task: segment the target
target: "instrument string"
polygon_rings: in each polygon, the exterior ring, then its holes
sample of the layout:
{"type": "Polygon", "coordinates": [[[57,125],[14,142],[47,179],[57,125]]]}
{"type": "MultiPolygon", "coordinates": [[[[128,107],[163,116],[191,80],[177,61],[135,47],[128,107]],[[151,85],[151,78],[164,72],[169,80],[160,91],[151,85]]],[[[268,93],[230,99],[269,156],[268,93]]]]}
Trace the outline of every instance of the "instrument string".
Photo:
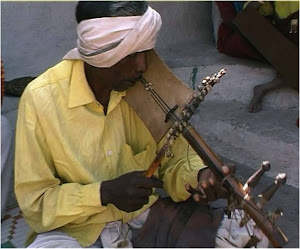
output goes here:
{"type": "Polygon", "coordinates": [[[244,225],[245,225],[246,230],[249,236],[251,237],[255,235],[254,233],[254,229],[249,225],[248,224],[249,220],[245,212],[243,212],[239,209],[237,209],[241,218],[241,220],[244,219],[247,221],[244,225]]]}
{"type": "MultiPolygon", "coordinates": [[[[170,114],[170,119],[174,124],[176,121],[181,122],[181,119],[175,114],[171,112],[170,113],[171,109],[159,95],[149,84],[149,83],[145,78],[141,77],[140,80],[141,84],[142,83],[146,90],[149,91],[151,95],[155,101],[166,115],[169,114],[170,114]],[[148,86],[148,89],[146,89],[147,88],[148,86]]],[[[260,213],[263,211],[257,207],[257,206],[246,199],[239,193],[235,191],[234,190],[234,195],[238,196],[238,198],[243,199],[243,201],[258,212],[260,213]]],[[[214,172],[217,174],[218,176],[218,172],[214,172]]],[[[185,131],[188,133],[189,133],[189,131],[185,131]]],[[[191,133],[190,136],[192,136],[191,133]]]]}
{"type": "Polygon", "coordinates": [[[148,90],[155,101],[166,115],[170,113],[170,117],[170,119],[172,122],[173,124],[175,121],[179,121],[179,118],[177,116],[170,112],[171,110],[171,109],[166,103],[154,89],[150,86],[148,81],[142,77],[141,76],[140,80],[144,87],[146,88],[148,86],[150,87],[146,90],[148,90]]]}

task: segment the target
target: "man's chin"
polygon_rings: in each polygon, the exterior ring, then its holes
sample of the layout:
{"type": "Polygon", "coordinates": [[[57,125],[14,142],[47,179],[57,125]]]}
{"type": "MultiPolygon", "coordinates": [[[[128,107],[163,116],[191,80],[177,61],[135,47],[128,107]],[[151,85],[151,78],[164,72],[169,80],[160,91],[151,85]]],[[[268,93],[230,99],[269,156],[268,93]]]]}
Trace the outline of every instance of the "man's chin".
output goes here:
{"type": "Polygon", "coordinates": [[[129,80],[127,81],[123,81],[123,84],[118,86],[118,89],[117,87],[113,90],[120,92],[125,91],[132,87],[136,84],[138,80],[133,80],[129,81],[129,80]]]}
{"type": "Polygon", "coordinates": [[[136,84],[131,84],[131,85],[117,89],[115,89],[116,91],[121,92],[125,91],[129,89],[135,85],[136,84]]]}
{"type": "Polygon", "coordinates": [[[136,81],[129,81],[129,84],[127,86],[125,90],[126,90],[132,87],[136,84],[136,81]]]}

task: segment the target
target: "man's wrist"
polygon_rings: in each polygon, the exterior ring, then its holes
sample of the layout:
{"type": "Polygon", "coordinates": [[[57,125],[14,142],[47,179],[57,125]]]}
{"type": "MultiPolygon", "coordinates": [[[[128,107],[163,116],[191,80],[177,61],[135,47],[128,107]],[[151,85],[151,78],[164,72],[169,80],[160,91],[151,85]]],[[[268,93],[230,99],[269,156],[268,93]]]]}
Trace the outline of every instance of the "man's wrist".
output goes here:
{"type": "Polygon", "coordinates": [[[101,202],[103,206],[105,206],[110,203],[109,196],[110,198],[109,189],[109,181],[104,181],[101,183],[100,192],[101,202]]]}

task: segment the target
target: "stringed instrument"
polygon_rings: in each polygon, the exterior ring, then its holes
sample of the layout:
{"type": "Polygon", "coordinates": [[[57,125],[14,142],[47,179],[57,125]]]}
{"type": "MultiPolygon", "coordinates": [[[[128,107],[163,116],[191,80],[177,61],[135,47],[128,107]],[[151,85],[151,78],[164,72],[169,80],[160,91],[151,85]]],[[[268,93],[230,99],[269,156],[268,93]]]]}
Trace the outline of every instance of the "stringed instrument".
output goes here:
{"type": "MultiPolygon", "coordinates": [[[[181,117],[175,114],[175,108],[170,108],[159,96],[155,91],[151,82],[147,82],[143,77],[141,80],[145,90],[149,92],[166,114],[166,120],[171,120],[173,124],[166,137],[166,141],[147,171],[146,170],[145,177],[151,177],[156,170],[163,158],[172,156],[171,147],[180,133],[201,158],[206,166],[210,168],[218,180],[222,183],[229,193],[229,212],[235,209],[240,209],[244,210],[245,214],[243,218],[243,225],[247,225],[247,223],[251,218],[268,238],[274,247],[281,247],[289,240],[275,223],[277,217],[276,212],[271,215],[263,210],[264,204],[269,201],[279,187],[286,182],[286,174],[282,173],[277,176],[273,184],[262,193],[258,203],[254,198],[250,196],[251,189],[255,187],[264,172],[268,171],[271,168],[269,162],[263,162],[261,168],[251,176],[244,186],[233,174],[224,176],[221,169],[224,164],[221,160],[205,142],[192,125],[188,122],[194,112],[207,94],[225,73],[224,68],[217,73],[204,79],[202,83],[203,85],[198,88],[199,93],[194,95],[190,101],[181,112],[181,117]]],[[[250,237],[254,236],[250,234],[250,237]]]]}
{"type": "MultiPolygon", "coordinates": [[[[261,168],[256,171],[248,180],[245,184],[242,184],[233,173],[226,176],[223,174],[221,168],[225,165],[222,161],[206,143],[200,135],[189,122],[190,119],[207,94],[226,72],[224,68],[219,72],[205,78],[202,82],[202,86],[198,86],[198,92],[195,92],[191,95],[189,91],[184,87],[180,89],[182,98],[176,97],[169,100],[170,102],[176,100],[181,103],[179,105],[175,104],[173,108],[158,94],[153,84],[143,77],[139,80],[144,89],[157,105],[164,115],[164,124],[172,124],[164,127],[167,131],[165,138],[165,142],[146,172],[144,177],[151,177],[157,169],[164,157],[173,157],[171,148],[177,137],[181,134],[200,157],[203,161],[205,165],[209,167],[216,177],[229,192],[227,214],[230,215],[235,209],[243,210],[243,218],[241,219],[240,226],[247,226],[248,221],[253,220],[257,226],[267,237],[274,247],[282,247],[289,240],[276,224],[278,217],[282,214],[280,209],[272,213],[264,210],[264,204],[271,199],[278,188],[286,182],[286,174],[282,173],[278,174],[273,184],[266,189],[260,196],[258,201],[250,195],[251,191],[256,185],[264,173],[270,169],[270,163],[266,161],[262,163],[261,168]],[[188,102],[184,103],[188,98],[188,102]]],[[[141,110],[137,100],[142,91],[134,89],[131,95],[134,97],[125,99],[131,106],[135,106],[138,113],[151,130],[152,134],[158,141],[165,132],[153,129],[157,127],[147,121],[148,112],[146,116],[141,110]]],[[[166,80],[168,85],[179,80],[168,73],[166,80]]],[[[150,55],[155,62],[156,67],[160,62],[156,58],[152,51],[150,55]]],[[[258,241],[254,234],[249,234],[250,238],[254,244],[258,241]]],[[[150,99],[145,100],[148,96],[142,95],[145,104],[150,99]]],[[[151,118],[152,123],[154,118],[158,121],[163,116],[151,118]]],[[[158,124],[162,131],[163,124],[158,124]]],[[[164,73],[165,68],[160,72],[164,73]]],[[[168,93],[164,95],[168,98],[168,93]]],[[[156,85],[161,87],[160,83],[156,85]]]]}

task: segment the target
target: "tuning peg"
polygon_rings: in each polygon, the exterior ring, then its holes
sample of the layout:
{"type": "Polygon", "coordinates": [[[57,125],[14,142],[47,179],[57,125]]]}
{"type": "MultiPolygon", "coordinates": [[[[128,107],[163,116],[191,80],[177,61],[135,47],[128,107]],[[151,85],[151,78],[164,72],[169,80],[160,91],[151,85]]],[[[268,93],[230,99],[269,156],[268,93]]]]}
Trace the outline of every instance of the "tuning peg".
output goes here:
{"type": "MultiPolygon", "coordinates": [[[[212,85],[208,84],[205,88],[207,93],[209,91],[212,89],[212,85]]],[[[213,80],[213,82],[214,82],[214,81],[213,80]]]]}
{"type": "Polygon", "coordinates": [[[211,82],[215,82],[216,78],[217,75],[215,74],[210,78],[211,82]]]}
{"type": "Polygon", "coordinates": [[[178,121],[175,121],[174,124],[175,128],[178,129],[180,124],[178,121]]]}
{"type": "Polygon", "coordinates": [[[174,143],[174,136],[170,136],[169,139],[167,136],[169,146],[172,147],[174,143]]]}
{"type": "Polygon", "coordinates": [[[261,164],[261,166],[247,181],[243,187],[243,190],[247,193],[249,194],[251,191],[257,184],[261,178],[262,176],[265,172],[270,170],[270,162],[268,161],[263,161],[261,164]]]}
{"type": "Polygon", "coordinates": [[[170,148],[168,148],[165,153],[166,157],[169,158],[174,158],[174,155],[170,148]]]}
{"type": "Polygon", "coordinates": [[[191,118],[192,114],[190,112],[186,112],[186,118],[189,119],[191,118]]]}
{"type": "Polygon", "coordinates": [[[174,135],[175,133],[175,129],[173,127],[169,129],[169,133],[170,135],[174,135]]]}
{"type": "Polygon", "coordinates": [[[268,213],[267,216],[273,223],[276,223],[279,219],[282,215],[283,217],[283,210],[280,208],[276,209],[275,211],[271,212],[268,213]]]}
{"type": "Polygon", "coordinates": [[[204,98],[207,94],[209,92],[205,89],[207,88],[203,88],[201,92],[201,93],[204,98]]]}
{"type": "Polygon", "coordinates": [[[199,92],[198,92],[193,95],[193,99],[198,99],[196,100],[200,103],[203,99],[202,94],[199,92]]]}
{"type": "Polygon", "coordinates": [[[222,77],[225,73],[226,75],[226,69],[221,69],[219,72],[219,73],[222,77]]]}
{"type": "Polygon", "coordinates": [[[187,122],[191,117],[191,114],[189,110],[185,108],[184,110],[183,108],[181,115],[182,115],[183,121],[187,122]]]}
{"type": "Polygon", "coordinates": [[[183,127],[182,123],[180,123],[177,121],[175,121],[174,124],[176,130],[180,133],[182,133],[183,129],[183,127]]]}
{"type": "Polygon", "coordinates": [[[191,102],[191,106],[192,105],[197,108],[199,106],[200,102],[199,98],[198,97],[200,94],[199,93],[193,97],[191,102]]]}
{"type": "Polygon", "coordinates": [[[214,85],[215,84],[220,82],[220,77],[222,76],[218,74],[215,79],[214,81],[214,85]]]}
{"type": "Polygon", "coordinates": [[[270,200],[275,193],[281,185],[285,184],[286,183],[287,175],[284,173],[279,173],[276,177],[275,181],[261,194],[259,196],[260,199],[257,205],[258,205],[259,208],[262,208],[265,203],[270,200]]]}
{"type": "MultiPolygon", "coordinates": [[[[204,87],[200,85],[198,87],[198,91],[201,93],[204,87]]],[[[201,94],[201,96],[202,96],[202,95],[201,94]]]]}
{"type": "Polygon", "coordinates": [[[202,81],[202,85],[206,85],[208,82],[209,81],[205,79],[203,80],[202,81]]]}

